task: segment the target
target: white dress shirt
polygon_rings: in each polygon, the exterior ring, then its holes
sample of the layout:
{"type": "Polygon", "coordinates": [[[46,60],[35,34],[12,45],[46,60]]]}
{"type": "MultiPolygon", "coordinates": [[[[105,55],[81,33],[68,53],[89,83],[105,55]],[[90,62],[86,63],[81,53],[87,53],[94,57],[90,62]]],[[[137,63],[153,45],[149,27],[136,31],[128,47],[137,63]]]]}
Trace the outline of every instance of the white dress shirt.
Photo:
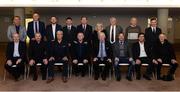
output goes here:
{"type": "Polygon", "coordinates": [[[144,44],[145,43],[140,43],[139,41],[140,49],[140,56],[138,57],[147,57],[147,55],[145,51],[144,44]]]}
{"type": "Polygon", "coordinates": [[[54,39],[55,39],[56,33],[56,24],[52,24],[52,28],[53,34],[54,39]]]}
{"type": "Polygon", "coordinates": [[[19,42],[15,42],[14,44],[14,48],[13,57],[20,57],[19,50],[19,42]]]}
{"type": "Polygon", "coordinates": [[[116,26],[114,25],[113,27],[111,24],[110,31],[110,42],[111,44],[115,42],[116,40],[116,26]],[[113,36],[113,39],[111,39],[112,37],[112,30],[114,34],[113,36]],[[113,40],[113,41],[112,42],[112,40],[113,40]]]}

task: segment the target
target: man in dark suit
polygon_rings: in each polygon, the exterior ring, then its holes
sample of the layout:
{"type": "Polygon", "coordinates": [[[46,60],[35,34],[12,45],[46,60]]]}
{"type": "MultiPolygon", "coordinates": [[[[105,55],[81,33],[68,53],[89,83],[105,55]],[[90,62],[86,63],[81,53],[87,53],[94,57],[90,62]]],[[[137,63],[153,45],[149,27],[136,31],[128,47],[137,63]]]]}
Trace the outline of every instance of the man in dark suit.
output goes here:
{"type": "Polygon", "coordinates": [[[46,80],[47,66],[48,62],[47,57],[47,46],[46,48],[47,44],[42,40],[42,37],[40,33],[36,33],[35,36],[35,40],[31,41],[29,47],[29,61],[30,59],[29,64],[31,69],[33,74],[34,74],[33,79],[35,81],[36,81],[38,77],[37,70],[37,65],[35,64],[40,63],[41,63],[41,66],[42,80],[46,80]]]}
{"type": "Polygon", "coordinates": [[[165,34],[160,34],[159,37],[159,42],[155,45],[154,49],[154,53],[156,60],[157,61],[153,62],[156,66],[157,64],[157,78],[158,80],[162,79],[161,75],[161,70],[162,64],[170,64],[170,66],[169,70],[167,74],[163,79],[163,80],[167,81],[171,81],[174,80],[173,74],[174,75],[176,70],[178,66],[178,61],[177,63],[176,57],[172,44],[168,42],[168,40],[166,38],[165,34]]]}
{"type": "Polygon", "coordinates": [[[118,40],[118,37],[119,33],[123,33],[123,30],[121,26],[117,25],[117,21],[115,17],[111,17],[110,20],[110,25],[105,28],[107,36],[107,40],[112,44],[113,44],[117,41],[115,40],[118,40]]]}
{"type": "Polygon", "coordinates": [[[19,81],[18,80],[20,76],[20,74],[24,74],[24,68],[23,70],[24,64],[24,63],[26,60],[26,45],[25,43],[20,41],[20,39],[19,34],[15,33],[11,36],[13,36],[13,42],[9,42],[7,47],[6,58],[7,60],[5,66],[6,70],[15,78],[15,81],[19,81]],[[12,66],[17,65],[14,67],[12,66]]]}
{"type": "Polygon", "coordinates": [[[68,46],[66,42],[62,39],[63,37],[63,31],[57,31],[56,36],[57,34],[57,38],[56,40],[52,42],[51,47],[49,48],[51,52],[48,56],[49,57],[48,72],[48,78],[49,76],[47,83],[49,83],[53,81],[54,79],[54,71],[53,73],[54,69],[54,63],[63,63],[63,68],[62,79],[64,83],[67,82],[68,70],[68,56],[67,58],[68,52],[68,46]]]}
{"type": "Polygon", "coordinates": [[[92,38],[92,26],[87,24],[88,20],[87,17],[83,16],[82,18],[81,16],[81,24],[77,26],[77,32],[80,33],[78,32],[83,32],[84,34],[84,41],[86,41],[90,44],[91,44],[92,38]]]}
{"type": "Polygon", "coordinates": [[[66,26],[63,27],[63,38],[66,42],[67,40],[67,42],[70,47],[74,39],[76,39],[77,32],[76,27],[72,25],[72,18],[71,17],[67,17],[66,20],[66,26]]]}
{"type": "Polygon", "coordinates": [[[135,61],[136,77],[137,80],[140,80],[141,78],[141,72],[140,67],[141,69],[141,64],[148,64],[148,66],[146,70],[146,72],[143,76],[145,79],[150,80],[151,80],[150,76],[152,72],[151,73],[152,69],[152,62],[153,58],[152,56],[152,52],[149,47],[149,45],[145,42],[144,33],[139,33],[138,35],[138,39],[139,41],[133,44],[132,50],[133,56],[133,58],[135,61]]]}
{"type": "Polygon", "coordinates": [[[111,62],[112,54],[112,49],[110,43],[105,40],[106,37],[104,33],[102,32],[100,33],[99,34],[99,38],[98,36],[99,40],[98,43],[93,44],[93,50],[94,54],[93,52],[94,56],[93,54],[94,60],[93,58],[94,69],[95,77],[94,75],[94,80],[98,80],[101,70],[101,66],[98,65],[101,64],[105,64],[105,66],[102,70],[102,73],[101,74],[102,80],[106,80],[106,77],[109,71],[110,66],[112,61],[111,62]]]}
{"type": "Polygon", "coordinates": [[[54,15],[52,18],[51,16],[50,22],[51,20],[51,24],[47,25],[46,28],[46,34],[45,32],[46,38],[48,42],[53,41],[56,39],[56,32],[62,30],[62,29],[61,25],[57,24],[57,19],[54,15]]]}
{"type": "Polygon", "coordinates": [[[150,47],[152,50],[152,48],[155,43],[157,43],[159,34],[161,34],[161,30],[158,26],[157,28],[157,18],[154,17],[150,19],[150,27],[146,28],[145,31],[145,39],[147,43],[150,47]]]}
{"type": "Polygon", "coordinates": [[[84,41],[84,34],[81,32],[77,34],[77,38],[78,40],[73,42],[72,47],[72,60],[74,72],[77,77],[80,71],[81,72],[81,76],[84,77],[86,72],[89,58],[89,52],[88,54],[89,48],[89,46],[87,41],[84,41]],[[80,65],[78,66],[79,63],[81,63],[84,65],[80,65]]]}
{"type": "Polygon", "coordinates": [[[120,68],[119,64],[121,63],[125,63],[129,64],[128,70],[126,78],[127,80],[132,81],[132,67],[133,61],[130,48],[129,47],[127,43],[124,39],[124,34],[122,33],[120,33],[118,38],[120,39],[118,40],[114,43],[113,51],[114,55],[114,62],[115,72],[116,80],[119,81],[121,80],[121,75],[120,71],[119,67],[120,68]]]}
{"type": "Polygon", "coordinates": [[[33,21],[32,21],[28,23],[27,34],[30,39],[31,40],[35,40],[35,33],[40,33],[42,36],[42,40],[44,38],[45,34],[45,26],[44,22],[39,21],[39,14],[38,13],[34,13],[33,16],[33,21]]]}

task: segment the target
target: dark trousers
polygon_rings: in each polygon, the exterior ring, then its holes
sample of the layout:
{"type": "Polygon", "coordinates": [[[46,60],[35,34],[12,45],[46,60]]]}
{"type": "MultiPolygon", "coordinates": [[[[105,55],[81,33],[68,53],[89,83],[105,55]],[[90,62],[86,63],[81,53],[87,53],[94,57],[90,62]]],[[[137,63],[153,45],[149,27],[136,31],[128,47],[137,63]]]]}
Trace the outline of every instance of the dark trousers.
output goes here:
{"type": "MultiPolygon", "coordinates": [[[[74,64],[73,62],[73,68],[74,72],[76,75],[80,73],[82,74],[83,77],[85,75],[87,70],[88,70],[88,63],[85,64],[85,63],[82,62],[84,61],[82,60],[78,60],[78,63],[77,64],[74,64]],[[83,64],[82,66],[78,66],[78,64],[79,63],[83,63],[83,64]]],[[[87,60],[88,60],[88,59],[87,58],[87,60]]]]}
{"type": "Polygon", "coordinates": [[[17,66],[16,64],[16,62],[19,58],[18,57],[14,57],[11,61],[12,61],[12,65],[11,66],[7,65],[6,63],[5,65],[5,69],[16,79],[18,79],[22,73],[23,75],[24,73],[24,65],[22,60],[19,64],[17,64],[17,66]],[[16,67],[11,67],[13,66],[13,64],[14,66],[15,64],[16,66],[16,67]]]}
{"type": "Polygon", "coordinates": [[[58,60],[54,60],[56,61],[49,61],[48,64],[48,77],[53,78],[54,76],[54,63],[63,63],[63,70],[62,75],[63,77],[67,77],[68,75],[68,61],[58,60]]]}
{"type": "Polygon", "coordinates": [[[43,59],[37,59],[36,58],[35,63],[32,67],[31,65],[30,68],[31,72],[35,75],[33,76],[38,75],[37,66],[36,64],[39,63],[43,64],[40,66],[41,73],[42,75],[42,79],[45,80],[46,79],[47,71],[47,64],[46,66],[43,62],[43,59]]]}
{"type": "Polygon", "coordinates": [[[162,64],[170,64],[170,69],[169,67],[168,75],[174,75],[176,70],[178,66],[178,64],[177,63],[173,64],[171,63],[171,59],[162,59],[162,62],[164,63],[158,63],[157,67],[156,65],[157,69],[156,67],[157,71],[156,69],[157,77],[159,77],[160,79],[161,73],[162,64]]]}
{"type": "Polygon", "coordinates": [[[110,64],[107,60],[103,60],[103,61],[99,59],[98,60],[94,62],[94,70],[95,78],[99,78],[100,72],[101,74],[102,79],[106,79],[106,77],[108,74],[110,68],[110,64]],[[105,66],[99,66],[99,64],[105,64],[105,66]]]}
{"type": "Polygon", "coordinates": [[[136,77],[140,77],[139,78],[141,77],[141,64],[148,64],[148,66],[147,66],[145,74],[149,76],[151,75],[153,69],[151,68],[153,68],[152,64],[151,60],[152,62],[152,60],[146,57],[141,57],[143,58],[139,58],[141,62],[140,64],[136,64],[135,67],[136,73],[136,77]]]}
{"type": "Polygon", "coordinates": [[[118,77],[118,80],[121,76],[120,65],[118,64],[125,63],[129,64],[127,73],[127,77],[131,77],[132,76],[132,72],[133,66],[131,61],[129,61],[129,58],[119,58],[119,61],[117,65],[116,64],[114,65],[115,71],[115,75],[117,79],[118,77]]]}

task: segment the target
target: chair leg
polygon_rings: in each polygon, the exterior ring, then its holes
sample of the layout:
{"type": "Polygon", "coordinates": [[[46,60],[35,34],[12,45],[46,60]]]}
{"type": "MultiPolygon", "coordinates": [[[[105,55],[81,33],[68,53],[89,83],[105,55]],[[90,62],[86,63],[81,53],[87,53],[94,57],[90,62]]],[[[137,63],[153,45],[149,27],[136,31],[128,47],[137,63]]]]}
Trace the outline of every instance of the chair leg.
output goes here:
{"type": "Polygon", "coordinates": [[[111,69],[109,69],[109,80],[111,80],[111,69]]]}
{"type": "Polygon", "coordinates": [[[92,63],[91,70],[91,77],[93,77],[93,65],[92,63]]]}
{"type": "Polygon", "coordinates": [[[5,68],[4,70],[4,79],[3,79],[5,82],[6,78],[6,74],[7,72],[5,68]]]}
{"type": "Polygon", "coordinates": [[[89,78],[91,78],[91,66],[89,64],[88,66],[89,78]]]}
{"type": "Polygon", "coordinates": [[[28,66],[27,71],[27,80],[29,78],[30,68],[30,66],[28,66]]]}
{"type": "Polygon", "coordinates": [[[24,75],[24,80],[26,80],[26,78],[27,68],[25,64],[24,75]]]}
{"type": "Polygon", "coordinates": [[[70,79],[72,76],[72,64],[70,67],[70,79]]]}

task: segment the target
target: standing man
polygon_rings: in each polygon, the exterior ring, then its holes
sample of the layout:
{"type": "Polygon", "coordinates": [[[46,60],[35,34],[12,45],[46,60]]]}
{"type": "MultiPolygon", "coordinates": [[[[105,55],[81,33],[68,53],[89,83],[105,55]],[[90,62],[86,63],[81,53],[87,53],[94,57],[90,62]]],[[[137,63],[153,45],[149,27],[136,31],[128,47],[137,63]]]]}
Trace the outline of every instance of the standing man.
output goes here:
{"type": "Polygon", "coordinates": [[[52,42],[51,47],[47,49],[50,49],[50,53],[51,52],[49,56],[48,72],[48,79],[47,83],[49,83],[53,81],[54,79],[54,63],[63,63],[63,68],[62,79],[64,83],[67,82],[68,70],[68,46],[64,40],[62,39],[63,37],[63,31],[57,31],[56,35],[57,37],[57,39],[56,40],[52,42]]]}
{"type": "Polygon", "coordinates": [[[114,47],[112,48],[114,48],[113,53],[114,51],[114,62],[115,72],[116,80],[119,81],[121,80],[121,73],[119,68],[120,68],[119,64],[121,63],[125,63],[129,64],[128,70],[126,78],[127,80],[132,81],[132,70],[133,64],[132,66],[133,62],[132,55],[131,56],[131,51],[127,43],[124,38],[124,34],[122,33],[120,33],[118,38],[120,39],[118,40],[114,43],[114,47]]]}
{"type": "Polygon", "coordinates": [[[21,20],[19,16],[14,16],[13,19],[13,24],[9,26],[7,32],[7,36],[9,40],[9,41],[13,41],[13,34],[15,33],[19,34],[20,40],[21,41],[23,41],[23,43],[26,39],[26,30],[24,26],[20,25],[21,24],[21,20]]]}
{"type": "Polygon", "coordinates": [[[30,39],[30,41],[33,40],[35,40],[35,35],[36,33],[40,33],[42,37],[42,41],[44,39],[45,33],[45,26],[44,22],[39,21],[40,16],[39,15],[38,13],[34,13],[33,16],[33,21],[32,21],[28,23],[27,34],[30,39]]]}
{"type": "Polygon", "coordinates": [[[74,39],[76,39],[77,31],[75,26],[73,26],[72,22],[73,24],[73,22],[71,17],[67,17],[66,20],[66,26],[63,27],[63,38],[66,42],[67,40],[67,42],[70,47],[74,39]]]}
{"type": "Polygon", "coordinates": [[[24,63],[26,60],[26,44],[24,42],[20,41],[20,38],[18,33],[14,33],[13,35],[12,33],[13,41],[14,42],[9,42],[7,47],[6,58],[7,60],[5,66],[6,70],[15,78],[15,81],[19,81],[18,80],[20,76],[20,74],[24,74],[24,68],[23,70],[24,64],[24,63]],[[16,65],[16,67],[12,67],[15,65],[16,65]]]}
{"type": "Polygon", "coordinates": [[[56,35],[57,31],[63,30],[62,29],[61,25],[57,24],[57,19],[54,15],[53,18],[52,16],[50,20],[51,24],[47,25],[46,28],[46,32],[45,36],[46,34],[46,38],[48,42],[53,41],[56,39],[56,35]]]}
{"type": "Polygon", "coordinates": [[[161,30],[158,26],[157,28],[157,18],[154,17],[150,19],[150,27],[146,28],[145,31],[145,39],[147,43],[150,47],[152,49],[153,46],[157,43],[159,38],[158,39],[159,35],[160,33],[161,35],[161,30]]]}
{"type": "Polygon", "coordinates": [[[46,80],[47,68],[48,63],[47,56],[47,47],[46,49],[47,44],[42,40],[42,37],[40,33],[35,33],[35,40],[33,40],[30,42],[29,49],[29,61],[30,59],[29,64],[31,69],[33,74],[34,74],[33,79],[35,82],[38,78],[37,65],[35,64],[40,63],[42,64],[40,70],[41,68],[42,80],[46,80]]]}
{"type": "Polygon", "coordinates": [[[93,42],[91,42],[92,40],[92,26],[88,24],[87,25],[88,21],[87,17],[83,16],[81,18],[81,24],[77,26],[77,32],[79,33],[80,32],[84,33],[84,41],[87,41],[89,45],[90,44],[93,42]]]}
{"type": "Polygon", "coordinates": [[[158,42],[156,46],[155,44],[154,50],[154,54],[156,58],[156,60],[157,61],[153,62],[156,66],[157,64],[157,78],[158,80],[162,79],[161,74],[161,70],[162,64],[170,64],[170,67],[168,72],[166,76],[164,76],[163,80],[166,81],[170,81],[174,80],[173,74],[174,75],[176,70],[178,66],[178,60],[177,62],[176,57],[172,44],[168,42],[168,40],[166,38],[165,34],[160,34],[159,37],[159,42],[158,42]]]}
{"type": "Polygon", "coordinates": [[[126,39],[128,43],[130,48],[132,48],[133,43],[137,42],[138,40],[138,35],[141,31],[141,29],[139,25],[137,25],[138,20],[136,19],[138,18],[132,17],[130,20],[130,25],[126,28],[125,33],[125,39],[126,39]]]}
{"type": "Polygon", "coordinates": [[[93,48],[94,54],[93,53],[94,57],[93,61],[94,67],[94,74],[95,72],[94,80],[98,80],[100,74],[101,74],[102,80],[106,80],[106,77],[108,74],[110,67],[112,60],[111,62],[112,56],[112,50],[111,46],[109,42],[105,40],[106,37],[104,33],[102,32],[100,32],[98,36],[99,40],[98,39],[98,43],[93,44],[93,48]],[[105,64],[105,66],[102,70],[101,68],[102,67],[98,65],[101,64],[105,64]]]}
{"type": "Polygon", "coordinates": [[[111,17],[110,20],[110,25],[105,28],[107,35],[107,40],[112,44],[114,44],[118,38],[119,33],[123,33],[123,30],[121,26],[117,25],[117,21],[115,17],[111,17]]]}

